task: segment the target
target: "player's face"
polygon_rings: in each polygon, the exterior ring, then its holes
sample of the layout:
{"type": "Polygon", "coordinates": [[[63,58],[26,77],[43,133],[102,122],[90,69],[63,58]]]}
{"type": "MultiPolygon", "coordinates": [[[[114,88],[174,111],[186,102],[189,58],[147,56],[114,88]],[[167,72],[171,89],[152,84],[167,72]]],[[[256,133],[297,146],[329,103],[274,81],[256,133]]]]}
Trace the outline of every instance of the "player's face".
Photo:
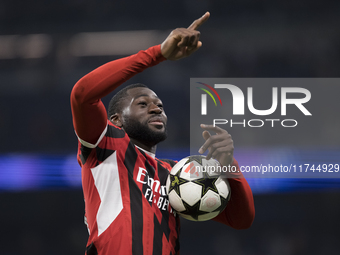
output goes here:
{"type": "Polygon", "coordinates": [[[128,90],[129,97],[126,103],[126,107],[124,109],[122,113],[123,121],[123,127],[129,136],[131,138],[135,139],[148,145],[154,145],[166,139],[167,133],[166,131],[167,117],[164,111],[162,102],[154,92],[150,89],[141,87],[137,87],[128,90]]]}

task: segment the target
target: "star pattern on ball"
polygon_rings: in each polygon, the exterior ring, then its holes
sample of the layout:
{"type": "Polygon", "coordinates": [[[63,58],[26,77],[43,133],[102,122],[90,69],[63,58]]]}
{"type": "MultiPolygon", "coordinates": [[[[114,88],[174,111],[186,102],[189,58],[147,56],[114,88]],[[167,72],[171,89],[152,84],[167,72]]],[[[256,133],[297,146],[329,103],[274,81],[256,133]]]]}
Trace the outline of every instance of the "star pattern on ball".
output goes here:
{"type": "Polygon", "coordinates": [[[211,190],[217,193],[217,194],[219,193],[217,188],[215,184],[218,178],[212,178],[205,172],[203,172],[203,178],[202,178],[192,181],[193,182],[201,186],[202,186],[202,197],[206,194],[208,190],[211,190]]]}
{"type": "Polygon", "coordinates": [[[170,175],[170,181],[169,194],[173,189],[180,197],[180,185],[185,184],[183,183],[191,182],[189,181],[184,179],[179,176],[181,172],[182,171],[178,171],[175,175],[170,175]]]}
{"type": "Polygon", "coordinates": [[[204,215],[208,213],[203,211],[202,211],[198,208],[200,208],[200,202],[195,203],[193,206],[190,206],[189,204],[184,201],[182,201],[186,209],[185,211],[181,211],[180,214],[182,214],[190,216],[197,221],[198,221],[198,217],[201,215],[204,215]]]}

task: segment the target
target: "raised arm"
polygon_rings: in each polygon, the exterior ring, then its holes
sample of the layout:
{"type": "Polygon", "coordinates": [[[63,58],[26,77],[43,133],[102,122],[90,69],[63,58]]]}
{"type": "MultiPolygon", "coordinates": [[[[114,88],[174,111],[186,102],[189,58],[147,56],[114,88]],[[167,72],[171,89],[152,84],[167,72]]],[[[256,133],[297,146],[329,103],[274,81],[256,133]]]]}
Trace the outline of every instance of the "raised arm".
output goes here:
{"type": "Polygon", "coordinates": [[[155,46],[131,56],[116,60],[103,65],[81,78],[75,85],[71,93],[71,107],[73,119],[73,124],[76,132],[79,138],[91,144],[95,144],[104,130],[107,124],[107,115],[106,110],[101,100],[101,98],[109,94],[126,81],[135,75],[149,67],[153,66],[166,59],[175,60],[186,57],[190,55],[201,47],[202,43],[199,40],[199,33],[196,29],[205,22],[209,18],[210,14],[208,12],[200,18],[194,21],[192,25],[187,28],[174,29],[161,45],[155,46]]]}
{"type": "Polygon", "coordinates": [[[155,65],[165,59],[162,55],[160,49],[160,45],[149,48],[147,51],[141,51],[134,55],[113,61],[105,64],[94,70],[79,80],[75,85],[71,93],[71,106],[73,118],[73,124],[78,137],[87,142],[94,145],[107,125],[107,115],[106,110],[101,100],[101,98],[107,95],[113,91],[124,82],[140,72],[151,66],[155,65]]]}

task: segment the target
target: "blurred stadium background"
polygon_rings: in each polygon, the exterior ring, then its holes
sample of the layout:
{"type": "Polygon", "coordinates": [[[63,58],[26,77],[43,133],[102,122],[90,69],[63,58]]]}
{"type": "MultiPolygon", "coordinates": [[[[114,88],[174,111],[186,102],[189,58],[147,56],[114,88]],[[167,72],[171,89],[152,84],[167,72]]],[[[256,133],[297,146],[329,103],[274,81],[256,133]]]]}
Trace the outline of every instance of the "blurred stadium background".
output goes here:
{"type": "MultiPolygon", "coordinates": [[[[0,255],[22,255],[83,254],[87,239],[87,231],[83,221],[84,205],[82,196],[79,167],[76,161],[77,140],[73,130],[69,102],[69,94],[76,81],[96,67],[108,61],[131,54],[163,41],[171,29],[188,25],[207,10],[211,12],[211,19],[201,29],[204,46],[198,53],[189,58],[176,62],[165,62],[138,75],[127,83],[140,82],[148,84],[163,100],[169,120],[169,138],[159,146],[158,156],[179,159],[187,155],[189,142],[189,77],[339,77],[340,63],[340,2],[333,0],[315,1],[293,1],[245,0],[230,2],[210,0],[118,1],[68,0],[54,1],[34,0],[0,0],[0,141],[0,206],[0,255]]],[[[340,185],[337,179],[278,179],[262,182],[250,180],[255,196],[256,218],[251,229],[243,231],[236,231],[213,222],[197,223],[182,220],[181,254],[229,254],[246,255],[269,254],[278,255],[309,254],[338,254],[340,199],[340,185]]],[[[302,131],[310,134],[310,140],[300,140],[299,133],[294,134],[284,146],[285,151],[298,148],[301,152],[313,150],[315,159],[321,154],[331,155],[330,160],[339,163],[340,150],[339,119],[338,109],[332,109],[335,115],[321,114],[316,125],[302,131]]],[[[281,144],[273,143],[270,135],[255,137],[250,133],[244,134],[235,135],[236,154],[253,150],[259,151],[280,150],[281,144]]],[[[313,108],[318,109],[321,99],[310,101],[313,108]]],[[[334,96],[340,94],[340,86],[331,91],[334,96]]]]}

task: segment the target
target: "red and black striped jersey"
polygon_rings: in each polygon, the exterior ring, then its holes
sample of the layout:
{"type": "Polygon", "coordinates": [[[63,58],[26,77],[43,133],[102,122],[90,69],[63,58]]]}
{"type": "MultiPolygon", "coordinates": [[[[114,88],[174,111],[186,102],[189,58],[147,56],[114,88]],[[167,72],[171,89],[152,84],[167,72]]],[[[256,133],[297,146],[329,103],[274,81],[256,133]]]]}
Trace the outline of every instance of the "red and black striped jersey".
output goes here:
{"type": "Polygon", "coordinates": [[[155,254],[179,254],[179,219],[172,210],[166,194],[165,183],[170,170],[176,162],[169,160],[160,160],[132,144],[129,138],[125,132],[108,121],[108,125],[96,145],[92,145],[79,139],[78,160],[82,168],[82,182],[85,201],[85,208],[87,224],[90,236],[88,240],[87,255],[98,254],[102,255],[111,254],[135,255],[140,254],[150,255],[155,254]]]}
{"type": "MultiPolygon", "coordinates": [[[[84,194],[87,225],[90,234],[87,247],[87,255],[98,254],[103,255],[112,254],[132,255],[139,254],[147,255],[158,254],[179,254],[179,220],[171,210],[165,191],[165,182],[170,169],[175,162],[170,160],[160,160],[133,145],[126,133],[107,120],[107,114],[101,98],[107,95],[136,74],[165,60],[161,53],[161,46],[157,45],[146,50],[130,56],[109,62],[97,68],[79,80],[71,91],[71,105],[74,127],[79,139],[78,160],[82,168],[82,182],[84,194]]],[[[226,209],[212,220],[217,221],[237,229],[248,228],[252,224],[255,212],[252,192],[241,171],[228,180],[232,191],[230,200],[226,209]]],[[[232,163],[239,169],[237,160],[232,163]]]]}

